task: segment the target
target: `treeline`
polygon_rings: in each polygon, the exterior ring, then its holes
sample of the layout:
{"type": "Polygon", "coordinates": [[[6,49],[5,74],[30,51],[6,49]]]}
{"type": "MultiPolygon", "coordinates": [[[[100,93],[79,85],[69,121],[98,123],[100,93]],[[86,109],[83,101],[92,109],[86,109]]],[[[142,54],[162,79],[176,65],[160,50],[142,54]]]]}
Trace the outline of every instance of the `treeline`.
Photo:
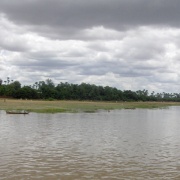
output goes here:
{"type": "Polygon", "coordinates": [[[13,81],[8,78],[7,77],[7,81],[0,80],[0,97],[5,97],[23,99],[40,99],[55,100],[53,99],[62,100],[82,100],[105,101],[180,101],[180,93],[153,93],[155,92],[150,93],[146,90],[140,90],[136,91],[126,90],[122,91],[117,89],[117,88],[106,86],[105,87],[92,84],[83,83],[79,85],[77,84],[62,83],[62,82],[57,85],[55,85],[51,79],[47,79],[46,81],[42,81],[36,82],[32,85],[26,86],[21,86],[21,83],[18,81],[13,81]]]}

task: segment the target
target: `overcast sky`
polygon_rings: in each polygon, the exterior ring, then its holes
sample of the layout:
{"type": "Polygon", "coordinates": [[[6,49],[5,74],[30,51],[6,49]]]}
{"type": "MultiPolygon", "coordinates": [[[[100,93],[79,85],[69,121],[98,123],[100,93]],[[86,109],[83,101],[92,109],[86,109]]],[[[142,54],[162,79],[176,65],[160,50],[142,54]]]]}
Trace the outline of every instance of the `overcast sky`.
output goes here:
{"type": "Polygon", "coordinates": [[[24,84],[30,85],[37,81],[44,81],[48,78],[52,79],[55,83],[66,82],[79,84],[83,82],[97,85],[117,87],[122,90],[133,90],[133,91],[146,89],[150,91],[161,92],[180,92],[180,10],[180,0],[10,0],[0,0],[0,78],[4,80],[8,77],[14,80],[17,80],[24,84]]]}

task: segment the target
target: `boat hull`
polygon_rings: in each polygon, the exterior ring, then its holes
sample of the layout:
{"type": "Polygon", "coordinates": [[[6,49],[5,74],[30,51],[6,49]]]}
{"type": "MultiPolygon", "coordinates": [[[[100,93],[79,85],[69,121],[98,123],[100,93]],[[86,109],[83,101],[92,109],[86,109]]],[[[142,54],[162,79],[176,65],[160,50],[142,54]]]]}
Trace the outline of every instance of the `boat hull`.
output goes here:
{"type": "Polygon", "coordinates": [[[6,114],[29,114],[29,112],[25,111],[6,111],[6,114]]]}

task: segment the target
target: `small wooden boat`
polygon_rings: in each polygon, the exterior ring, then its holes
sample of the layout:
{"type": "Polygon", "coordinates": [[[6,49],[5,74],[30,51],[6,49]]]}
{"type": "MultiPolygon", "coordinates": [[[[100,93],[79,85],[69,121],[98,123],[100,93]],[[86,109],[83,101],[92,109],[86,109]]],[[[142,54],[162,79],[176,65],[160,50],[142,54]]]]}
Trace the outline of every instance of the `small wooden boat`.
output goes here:
{"type": "Polygon", "coordinates": [[[25,110],[8,110],[7,109],[6,114],[29,114],[29,112],[25,110]]]}

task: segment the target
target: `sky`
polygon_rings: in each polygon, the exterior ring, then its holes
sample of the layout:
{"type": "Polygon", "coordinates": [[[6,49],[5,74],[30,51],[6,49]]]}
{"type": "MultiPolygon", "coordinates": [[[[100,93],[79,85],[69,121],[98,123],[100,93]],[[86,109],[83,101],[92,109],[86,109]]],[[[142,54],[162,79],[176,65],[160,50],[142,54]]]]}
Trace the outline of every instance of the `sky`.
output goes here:
{"type": "Polygon", "coordinates": [[[180,0],[74,0],[1,0],[0,3],[0,78],[6,80],[8,76],[13,80],[17,80],[26,85],[31,85],[38,81],[44,81],[49,78],[56,84],[62,82],[66,82],[75,84],[88,83],[98,85],[115,87],[121,90],[133,90],[133,91],[146,89],[150,92],[154,91],[159,92],[180,93],[180,15],[179,11],[180,7],[180,0]]]}

